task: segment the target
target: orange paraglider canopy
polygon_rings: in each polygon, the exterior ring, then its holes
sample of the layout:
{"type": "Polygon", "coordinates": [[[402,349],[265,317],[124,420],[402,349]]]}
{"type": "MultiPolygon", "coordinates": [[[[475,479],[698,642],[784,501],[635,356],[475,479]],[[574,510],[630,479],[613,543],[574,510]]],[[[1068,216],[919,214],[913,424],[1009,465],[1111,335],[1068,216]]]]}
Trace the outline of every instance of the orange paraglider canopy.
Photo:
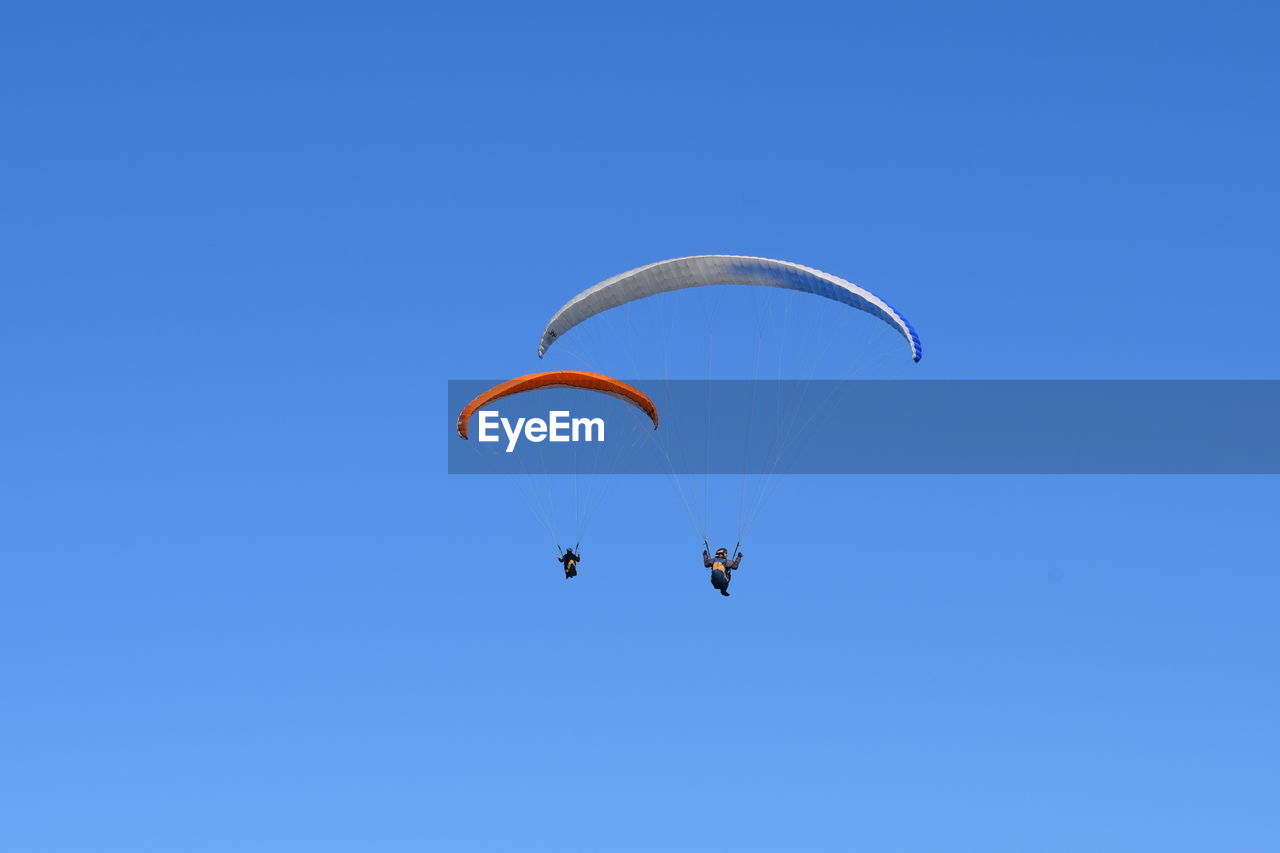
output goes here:
{"type": "Polygon", "coordinates": [[[477,410],[498,399],[529,391],[551,388],[581,388],[611,395],[628,402],[640,409],[652,420],[655,430],[658,426],[658,416],[656,407],[651,399],[633,386],[601,374],[572,370],[560,370],[516,377],[493,387],[473,399],[462,411],[457,422],[457,430],[462,439],[468,439],[468,428],[471,417],[477,410]]]}

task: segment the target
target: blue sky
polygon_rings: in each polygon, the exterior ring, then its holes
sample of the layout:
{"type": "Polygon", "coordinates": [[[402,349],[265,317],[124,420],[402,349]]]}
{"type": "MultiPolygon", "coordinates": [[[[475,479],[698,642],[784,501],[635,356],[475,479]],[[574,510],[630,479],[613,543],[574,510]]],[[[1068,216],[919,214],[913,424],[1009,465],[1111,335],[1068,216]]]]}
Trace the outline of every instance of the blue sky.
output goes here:
{"type": "Polygon", "coordinates": [[[1,848],[26,851],[707,850],[1274,850],[1278,843],[1275,479],[1269,478],[806,478],[789,482],[760,524],[730,601],[713,594],[667,483],[614,491],[579,579],[564,582],[529,511],[484,479],[446,476],[442,409],[447,378],[498,378],[533,369],[541,324],[569,295],[607,275],[656,259],[708,251],[795,259],[874,287],[908,315],[926,343],[920,378],[1276,378],[1280,351],[1265,324],[1277,314],[1277,14],[1265,4],[996,4],[485,5],[470,12],[415,4],[66,4],[9,9],[0,28],[0,374],[4,381],[0,620],[1,848]]]}

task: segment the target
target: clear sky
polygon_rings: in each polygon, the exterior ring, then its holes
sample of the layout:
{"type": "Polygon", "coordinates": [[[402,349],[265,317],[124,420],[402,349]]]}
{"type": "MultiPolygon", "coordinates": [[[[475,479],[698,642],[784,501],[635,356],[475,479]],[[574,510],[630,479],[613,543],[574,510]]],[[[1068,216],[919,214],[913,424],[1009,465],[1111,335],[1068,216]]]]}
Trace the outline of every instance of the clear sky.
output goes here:
{"type": "Polygon", "coordinates": [[[713,594],[668,483],[642,481],[614,493],[577,580],[565,582],[531,513],[492,481],[445,475],[445,381],[530,372],[542,323],[569,295],[610,274],[660,258],[710,251],[765,255],[825,268],[879,291],[913,321],[926,345],[919,378],[1277,378],[1279,132],[1275,5],[1226,3],[563,4],[51,3],[12,6],[0,17],[0,578],[0,849],[16,851],[509,851],[513,850],[1264,851],[1280,849],[1275,478],[813,478],[789,482],[760,523],[730,600],[713,594]]]}

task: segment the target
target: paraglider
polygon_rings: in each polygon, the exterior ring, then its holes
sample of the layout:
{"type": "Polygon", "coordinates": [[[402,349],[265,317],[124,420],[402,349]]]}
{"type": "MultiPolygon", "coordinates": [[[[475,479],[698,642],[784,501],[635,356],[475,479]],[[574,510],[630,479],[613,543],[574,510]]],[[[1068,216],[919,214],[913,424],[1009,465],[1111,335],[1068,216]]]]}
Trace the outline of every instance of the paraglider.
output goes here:
{"type": "MultiPolygon", "coordinates": [[[[505,454],[515,450],[520,430],[532,443],[530,451],[536,455],[545,442],[604,442],[604,418],[570,418],[567,411],[551,411],[545,420],[537,418],[519,418],[514,425],[487,408],[498,401],[520,394],[556,389],[577,389],[616,398],[645,416],[611,420],[622,433],[611,442],[624,450],[629,439],[636,441],[650,423],[655,431],[660,423],[657,407],[647,395],[630,385],[602,374],[576,370],[560,370],[520,376],[488,388],[468,402],[457,417],[456,432],[463,440],[471,440],[473,417],[480,423],[475,437],[480,444],[500,441],[494,421],[500,421],[506,440],[505,454]],[[486,435],[486,426],[496,428],[486,435]]],[[[557,489],[554,476],[543,470],[541,477],[514,456],[532,482],[524,484],[531,507],[550,533],[567,580],[576,577],[581,560],[580,543],[586,520],[601,495],[601,490],[579,482],[579,477],[609,474],[607,462],[618,457],[615,452],[598,454],[588,474],[575,468],[563,476],[570,481],[564,497],[571,497],[576,532],[571,547],[561,547],[563,528],[556,521],[555,500],[550,497],[557,489]]]]}
{"type": "Polygon", "coordinates": [[[738,569],[743,554],[739,551],[733,559],[729,559],[727,548],[718,548],[712,557],[705,548],[703,552],[704,568],[711,568],[711,585],[720,592],[722,596],[729,597],[728,587],[731,579],[731,572],[738,569]]]}
{"type": "Polygon", "coordinates": [[[566,548],[558,559],[563,565],[566,579],[570,579],[577,576],[577,564],[581,562],[581,558],[580,553],[576,552],[573,548],[566,548]]]}
{"type": "Polygon", "coordinates": [[[662,261],[636,268],[607,279],[580,293],[564,305],[548,322],[539,343],[538,352],[540,359],[556,340],[578,324],[602,312],[644,298],[683,289],[717,285],[737,285],[781,288],[813,294],[856,308],[877,317],[897,330],[907,341],[914,361],[918,362],[922,356],[920,340],[911,325],[887,303],[869,291],[834,275],[795,263],[759,257],[727,255],[700,255],[662,261]]]}
{"type": "Polygon", "coordinates": [[[476,411],[493,402],[513,395],[536,390],[560,388],[578,388],[607,394],[632,404],[650,418],[656,431],[658,427],[658,413],[655,405],[649,397],[635,388],[623,382],[600,374],[576,370],[561,370],[520,376],[490,388],[470,401],[460,414],[457,423],[457,432],[464,439],[468,439],[469,423],[476,411]]]}
{"type": "MultiPolygon", "coordinates": [[[[740,545],[757,519],[778,473],[785,473],[809,426],[822,418],[835,395],[847,393],[848,385],[826,386],[814,379],[845,379],[880,359],[889,359],[905,341],[912,363],[922,360],[921,339],[907,319],[880,296],[839,276],[801,264],[756,256],[713,254],[663,259],[607,278],[569,298],[546,322],[537,346],[540,359],[553,349],[593,369],[624,363],[641,376],[643,364],[664,383],[653,390],[672,421],[653,444],[667,462],[668,471],[690,521],[705,541],[712,529],[736,524],[740,545]],[[740,475],[722,466],[716,471],[689,465],[689,460],[711,458],[712,449],[741,445],[740,475]],[[683,416],[694,399],[706,409],[705,422],[683,416]],[[716,379],[752,380],[750,396],[733,383],[717,384],[716,379]],[[848,307],[871,317],[873,322],[862,324],[848,307]]],[[[702,552],[716,589],[727,596],[730,579],[740,560],[736,548],[702,552]]]]}

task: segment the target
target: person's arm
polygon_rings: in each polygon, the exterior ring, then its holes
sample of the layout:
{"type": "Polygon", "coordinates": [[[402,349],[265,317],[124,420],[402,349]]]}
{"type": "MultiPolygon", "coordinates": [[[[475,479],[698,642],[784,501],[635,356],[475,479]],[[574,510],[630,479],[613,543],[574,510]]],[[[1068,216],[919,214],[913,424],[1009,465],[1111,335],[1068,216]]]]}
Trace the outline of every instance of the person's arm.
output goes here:
{"type": "Polygon", "coordinates": [[[738,552],[735,558],[731,564],[727,564],[727,567],[733,570],[737,570],[743,555],[741,552],[738,552]]]}
{"type": "Polygon", "coordinates": [[[713,564],[709,552],[705,549],[703,552],[704,563],[704,567],[710,568],[713,564]]]}

